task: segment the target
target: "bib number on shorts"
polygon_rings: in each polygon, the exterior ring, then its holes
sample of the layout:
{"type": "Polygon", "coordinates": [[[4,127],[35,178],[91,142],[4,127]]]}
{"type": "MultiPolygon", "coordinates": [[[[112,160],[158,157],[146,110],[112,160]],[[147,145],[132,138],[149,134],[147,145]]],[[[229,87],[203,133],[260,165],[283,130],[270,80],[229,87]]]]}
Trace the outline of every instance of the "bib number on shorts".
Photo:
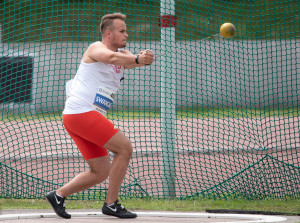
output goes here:
{"type": "Polygon", "coordinates": [[[93,109],[97,111],[103,115],[106,115],[107,112],[111,107],[113,103],[115,94],[114,92],[105,88],[101,87],[99,87],[95,97],[93,105],[92,104],[93,109]]]}

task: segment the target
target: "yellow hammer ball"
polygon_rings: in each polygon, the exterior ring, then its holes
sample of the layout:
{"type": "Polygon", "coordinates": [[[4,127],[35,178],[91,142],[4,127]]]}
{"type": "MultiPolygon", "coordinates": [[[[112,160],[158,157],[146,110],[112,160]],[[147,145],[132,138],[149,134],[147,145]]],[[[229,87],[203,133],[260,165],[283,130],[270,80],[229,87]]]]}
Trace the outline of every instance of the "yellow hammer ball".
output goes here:
{"type": "Polygon", "coordinates": [[[234,25],[230,23],[224,23],[220,28],[220,35],[225,38],[230,38],[234,36],[236,31],[236,29],[234,25]]]}

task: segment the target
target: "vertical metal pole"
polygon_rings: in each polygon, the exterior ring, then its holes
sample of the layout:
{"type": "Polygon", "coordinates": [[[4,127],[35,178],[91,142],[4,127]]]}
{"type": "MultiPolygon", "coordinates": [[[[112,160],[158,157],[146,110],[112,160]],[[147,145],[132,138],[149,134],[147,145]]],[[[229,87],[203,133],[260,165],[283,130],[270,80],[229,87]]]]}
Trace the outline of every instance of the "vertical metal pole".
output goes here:
{"type": "Polygon", "coordinates": [[[161,14],[160,18],[161,36],[161,54],[165,54],[161,58],[161,119],[162,153],[162,164],[161,168],[162,172],[162,184],[164,197],[176,197],[175,188],[175,155],[174,151],[175,129],[176,116],[175,112],[176,100],[176,89],[175,80],[176,76],[172,64],[173,64],[171,52],[174,52],[173,48],[175,48],[175,0],[161,0],[161,14]]]}
{"type": "Polygon", "coordinates": [[[0,44],[2,41],[2,23],[0,23],[0,44]]]}

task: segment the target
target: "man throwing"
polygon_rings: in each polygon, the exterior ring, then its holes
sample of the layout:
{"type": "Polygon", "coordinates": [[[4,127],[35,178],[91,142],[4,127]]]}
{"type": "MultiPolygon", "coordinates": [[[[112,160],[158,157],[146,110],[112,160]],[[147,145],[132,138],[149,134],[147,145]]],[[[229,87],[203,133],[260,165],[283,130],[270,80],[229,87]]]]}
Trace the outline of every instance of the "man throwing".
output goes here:
{"type": "Polygon", "coordinates": [[[152,52],[148,50],[142,51],[137,56],[128,51],[120,49],[125,47],[128,36],[125,22],[126,16],[118,13],[104,15],[101,20],[100,29],[102,37],[102,42],[96,42],[90,45],[84,54],[77,72],[72,83],[63,113],[63,123],[66,129],[76,144],[91,169],[86,172],[82,172],[62,187],[46,194],[46,198],[53,208],[57,215],[64,218],[72,218],[65,210],[64,200],[72,194],[84,190],[102,182],[109,176],[109,182],[106,200],[102,208],[103,214],[115,216],[121,218],[135,218],[137,215],[126,210],[118,201],[118,194],[129,164],[133,149],[130,142],[121,131],[116,128],[105,116],[112,104],[116,93],[120,86],[120,82],[123,77],[123,70],[152,64],[154,59],[152,52]],[[110,161],[108,151],[114,152],[115,156],[111,165],[110,161]]]}

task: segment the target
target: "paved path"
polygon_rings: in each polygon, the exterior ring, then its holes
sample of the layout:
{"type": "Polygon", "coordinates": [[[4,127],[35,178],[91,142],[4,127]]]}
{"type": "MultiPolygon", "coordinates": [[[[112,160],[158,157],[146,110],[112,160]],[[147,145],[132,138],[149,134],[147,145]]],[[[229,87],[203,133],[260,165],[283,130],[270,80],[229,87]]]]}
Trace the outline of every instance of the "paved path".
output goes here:
{"type": "Polygon", "coordinates": [[[274,216],[252,215],[215,214],[210,213],[188,212],[157,212],[143,211],[135,212],[138,214],[138,218],[134,219],[120,219],[108,216],[104,216],[99,210],[70,210],[70,214],[73,214],[72,219],[69,220],[60,218],[55,215],[52,210],[26,210],[1,210],[0,221],[4,223],[42,223],[53,222],[62,223],[66,222],[71,223],[81,223],[83,222],[96,223],[121,222],[128,223],[132,222],[135,223],[139,222],[158,223],[172,222],[177,223],[196,223],[218,222],[216,223],[224,222],[241,223],[272,222],[295,223],[300,223],[300,216],[274,216]]]}

